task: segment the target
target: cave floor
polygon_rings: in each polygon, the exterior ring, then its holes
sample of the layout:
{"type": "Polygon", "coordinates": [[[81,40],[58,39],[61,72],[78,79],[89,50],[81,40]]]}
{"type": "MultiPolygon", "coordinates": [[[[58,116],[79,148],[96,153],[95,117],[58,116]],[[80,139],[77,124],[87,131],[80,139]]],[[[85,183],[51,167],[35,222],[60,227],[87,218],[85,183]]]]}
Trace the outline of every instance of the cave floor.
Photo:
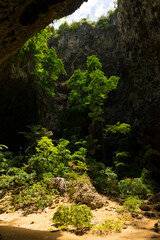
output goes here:
{"type": "MultiPolygon", "coordinates": [[[[60,231],[53,226],[52,221],[53,214],[54,214],[59,203],[51,208],[47,208],[43,211],[26,215],[20,210],[16,211],[12,211],[0,214],[0,228],[1,240],[26,240],[30,239],[37,240],[41,239],[42,240],[79,240],[105,240],[103,239],[112,240],[123,240],[127,239],[129,240],[136,239],[134,240],[156,239],[160,239],[160,233],[155,232],[154,225],[159,219],[153,219],[147,218],[141,215],[139,218],[132,218],[126,222],[126,227],[119,233],[114,233],[102,235],[98,235],[92,232],[87,233],[82,235],[83,236],[78,236],[73,233],[69,232],[60,231]]],[[[111,219],[118,220],[119,214],[115,210],[119,207],[118,203],[107,199],[107,205],[99,209],[92,210],[93,216],[93,222],[102,222],[106,219],[111,219]]],[[[64,204],[65,202],[63,199],[62,201],[64,204]]]]}

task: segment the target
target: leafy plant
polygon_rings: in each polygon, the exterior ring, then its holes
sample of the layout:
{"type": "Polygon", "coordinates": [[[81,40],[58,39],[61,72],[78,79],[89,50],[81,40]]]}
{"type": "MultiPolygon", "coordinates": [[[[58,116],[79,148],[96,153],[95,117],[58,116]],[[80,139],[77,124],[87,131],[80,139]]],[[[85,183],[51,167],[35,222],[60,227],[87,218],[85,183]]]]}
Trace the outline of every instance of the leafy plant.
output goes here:
{"type": "Polygon", "coordinates": [[[45,28],[45,29],[40,31],[40,32],[35,34],[32,38],[27,41],[19,52],[19,56],[24,56],[24,52],[27,55],[26,53],[30,53],[32,55],[34,62],[34,69],[32,73],[32,74],[35,78],[41,87],[45,90],[47,94],[51,95],[53,97],[55,96],[54,89],[54,82],[59,78],[57,77],[61,74],[66,74],[62,61],[57,56],[55,49],[52,47],[49,49],[47,45],[48,40],[51,36],[50,28],[45,28]]]}
{"type": "Polygon", "coordinates": [[[131,212],[135,212],[139,213],[140,212],[139,207],[140,205],[143,201],[138,198],[139,197],[133,196],[128,196],[125,200],[122,207],[118,209],[117,208],[117,212],[126,212],[124,211],[131,212]]]}
{"type": "Polygon", "coordinates": [[[122,173],[120,172],[123,172],[128,166],[129,168],[129,161],[128,161],[130,156],[129,152],[119,152],[118,151],[114,152],[115,156],[113,157],[113,161],[115,166],[116,172],[117,172],[120,177],[122,173]]]}
{"type": "Polygon", "coordinates": [[[110,23],[110,17],[108,16],[102,15],[98,20],[96,23],[96,27],[102,29],[104,29],[112,26],[110,23]]]}
{"type": "Polygon", "coordinates": [[[11,189],[28,185],[33,183],[35,178],[35,174],[34,170],[33,172],[29,174],[22,169],[20,168],[12,167],[14,168],[9,168],[9,169],[5,175],[0,176],[0,189],[11,189]]]}
{"type": "Polygon", "coordinates": [[[56,190],[52,189],[50,189],[48,190],[45,184],[39,182],[35,183],[26,189],[26,188],[19,193],[18,195],[14,196],[13,201],[14,206],[18,209],[20,208],[25,209],[27,210],[29,206],[30,210],[33,210],[44,209],[45,207],[50,206],[52,205],[56,190]]]}
{"type": "Polygon", "coordinates": [[[87,135],[83,141],[82,139],[77,142],[75,142],[75,145],[81,145],[86,148],[88,153],[88,157],[90,157],[94,155],[96,150],[96,144],[98,141],[99,140],[94,138],[90,135],[88,135],[88,137],[87,135]]]}
{"type": "Polygon", "coordinates": [[[91,220],[92,214],[88,207],[86,206],[72,206],[70,207],[66,205],[60,205],[55,213],[53,217],[53,222],[59,225],[60,226],[66,226],[70,225],[76,227],[77,229],[90,228],[91,226],[91,220]]]}
{"type": "Polygon", "coordinates": [[[43,136],[50,137],[54,134],[50,131],[49,131],[45,128],[44,128],[40,125],[30,125],[26,127],[29,128],[29,131],[25,132],[20,132],[20,134],[23,134],[27,140],[27,147],[25,151],[25,153],[30,152],[34,153],[32,152],[34,151],[37,144],[43,136]]]}
{"type": "Polygon", "coordinates": [[[147,165],[150,165],[152,158],[153,157],[160,157],[160,153],[156,148],[155,150],[152,146],[148,145],[147,145],[144,150],[145,150],[144,157],[143,158],[145,163],[146,161],[147,165]]]}
{"type": "Polygon", "coordinates": [[[79,111],[86,110],[84,109],[89,109],[89,111],[88,115],[92,120],[89,129],[90,134],[93,138],[94,135],[95,129],[95,123],[103,121],[103,120],[102,116],[103,112],[102,106],[104,105],[104,101],[107,97],[109,92],[112,90],[116,89],[118,82],[119,78],[114,76],[111,76],[108,80],[107,78],[101,70],[102,69],[102,65],[99,60],[95,55],[94,55],[87,57],[87,69],[84,73],[80,69],[76,70],[69,80],[68,79],[67,84],[68,88],[72,89],[69,95],[69,101],[71,104],[74,103],[74,105],[72,105],[72,109],[76,109],[79,111]]]}
{"type": "Polygon", "coordinates": [[[107,123],[105,130],[104,128],[105,134],[105,135],[109,132],[114,133],[114,134],[118,132],[122,134],[125,134],[131,131],[131,125],[129,124],[117,122],[117,124],[113,125],[108,125],[107,123]]]}
{"type": "Polygon", "coordinates": [[[131,179],[132,178],[127,178],[123,180],[122,179],[119,183],[118,181],[118,188],[120,192],[120,194],[125,195],[125,196],[128,195],[137,196],[142,199],[147,198],[147,196],[151,194],[150,190],[147,187],[142,181],[141,178],[137,178],[131,179]]]}
{"type": "Polygon", "coordinates": [[[29,157],[28,163],[26,166],[27,171],[35,171],[39,180],[43,178],[43,174],[51,172],[54,177],[69,177],[69,174],[72,170],[83,173],[83,172],[87,171],[87,167],[85,162],[86,158],[87,150],[84,148],[79,148],[79,150],[72,153],[70,151],[67,147],[69,143],[69,141],[64,139],[60,139],[58,144],[55,146],[52,141],[52,140],[45,136],[40,139],[40,140],[37,145],[36,149],[37,153],[34,154],[29,157]]]}
{"type": "Polygon", "coordinates": [[[94,180],[93,182],[96,187],[100,190],[104,192],[111,193],[115,192],[115,182],[117,179],[117,174],[113,171],[111,167],[107,167],[107,169],[104,164],[99,162],[94,161],[96,160],[91,160],[89,166],[89,174],[94,180]]]}
{"type": "Polygon", "coordinates": [[[123,224],[122,224],[121,220],[118,220],[106,219],[104,224],[93,227],[93,231],[100,235],[108,233],[116,232],[120,232],[123,228],[123,224]]]}

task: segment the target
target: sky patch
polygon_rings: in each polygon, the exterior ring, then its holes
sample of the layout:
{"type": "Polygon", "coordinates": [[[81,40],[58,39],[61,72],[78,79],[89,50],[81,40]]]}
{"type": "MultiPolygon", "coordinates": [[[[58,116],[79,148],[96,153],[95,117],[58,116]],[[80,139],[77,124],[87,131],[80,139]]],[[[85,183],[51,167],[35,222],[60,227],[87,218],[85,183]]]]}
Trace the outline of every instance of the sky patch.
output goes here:
{"type": "Polygon", "coordinates": [[[75,21],[78,21],[84,18],[86,18],[89,20],[93,21],[97,21],[97,19],[103,15],[107,15],[107,12],[112,9],[113,11],[114,7],[114,4],[115,0],[88,0],[88,2],[84,2],[79,9],[76,10],[73,14],[61,19],[57,21],[55,21],[54,26],[56,28],[58,28],[62,23],[66,21],[70,24],[75,21]]]}

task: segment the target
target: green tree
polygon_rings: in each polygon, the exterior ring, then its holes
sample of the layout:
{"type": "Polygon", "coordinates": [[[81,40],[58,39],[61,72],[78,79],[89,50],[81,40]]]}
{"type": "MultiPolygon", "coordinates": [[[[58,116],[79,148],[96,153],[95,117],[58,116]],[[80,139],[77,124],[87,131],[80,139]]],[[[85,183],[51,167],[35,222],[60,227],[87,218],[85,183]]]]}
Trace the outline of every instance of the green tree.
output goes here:
{"type": "Polygon", "coordinates": [[[92,55],[87,58],[87,69],[84,73],[80,69],[76,70],[69,80],[68,79],[67,84],[68,88],[72,89],[70,93],[68,98],[70,103],[73,104],[72,109],[75,109],[81,111],[87,109],[89,111],[88,115],[92,120],[90,126],[90,133],[93,137],[94,135],[96,122],[100,122],[104,121],[102,116],[103,114],[103,107],[105,99],[108,97],[108,93],[113,90],[117,88],[118,80],[119,82],[119,77],[113,76],[112,76],[108,79],[104,74],[104,72],[100,69],[102,69],[102,65],[96,55],[92,55]]]}
{"type": "Polygon", "coordinates": [[[51,29],[49,28],[45,28],[47,29],[42,30],[38,33],[35,34],[32,38],[27,41],[19,52],[19,56],[24,56],[24,53],[31,53],[32,56],[34,61],[34,69],[32,73],[35,78],[41,87],[45,90],[47,94],[53,96],[55,95],[54,90],[54,82],[59,78],[57,77],[61,74],[66,74],[63,64],[62,60],[58,58],[55,50],[53,47],[49,48],[48,47],[47,43],[52,34],[53,34],[51,29]]]}

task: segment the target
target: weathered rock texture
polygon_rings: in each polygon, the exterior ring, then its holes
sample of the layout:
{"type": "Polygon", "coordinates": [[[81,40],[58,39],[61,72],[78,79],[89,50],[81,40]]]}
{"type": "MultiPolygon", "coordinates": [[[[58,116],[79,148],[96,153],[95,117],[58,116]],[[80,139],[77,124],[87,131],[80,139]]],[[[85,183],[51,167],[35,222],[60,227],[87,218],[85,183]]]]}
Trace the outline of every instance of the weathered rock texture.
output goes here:
{"type": "Polygon", "coordinates": [[[101,195],[97,193],[95,189],[90,182],[87,182],[87,180],[84,182],[77,182],[75,187],[74,185],[74,193],[71,197],[76,203],[85,204],[92,209],[101,208],[104,204],[105,203],[101,195]]]}
{"type": "MultiPolygon", "coordinates": [[[[160,0],[139,0],[131,1],[119,0],[119,39],[119,48],[124,59],[127,71],[127,80],[130,86],[130,89],[128,93],[128,101],[132,109],[134,122],[134,128],[137,133],[137,140],[141,142],[144,145],[148,145],[160,151],[160,74],[160,23],[160,0]]],[[[147,163],[149,168],[154,169],[154,173],[158,177],[160,173],[159,169],[160,163],[158,156],[153,156],[147,163]]]]}
{"type": "Polygon", "coordinates": [[[6,0],[0,0],[0,63],[16,52],[27,40],[33,36],[36,32],[45,27],[54,20],[70,14],[76,10],[85,0],[16,0],[12,1],[6,0]]]}

